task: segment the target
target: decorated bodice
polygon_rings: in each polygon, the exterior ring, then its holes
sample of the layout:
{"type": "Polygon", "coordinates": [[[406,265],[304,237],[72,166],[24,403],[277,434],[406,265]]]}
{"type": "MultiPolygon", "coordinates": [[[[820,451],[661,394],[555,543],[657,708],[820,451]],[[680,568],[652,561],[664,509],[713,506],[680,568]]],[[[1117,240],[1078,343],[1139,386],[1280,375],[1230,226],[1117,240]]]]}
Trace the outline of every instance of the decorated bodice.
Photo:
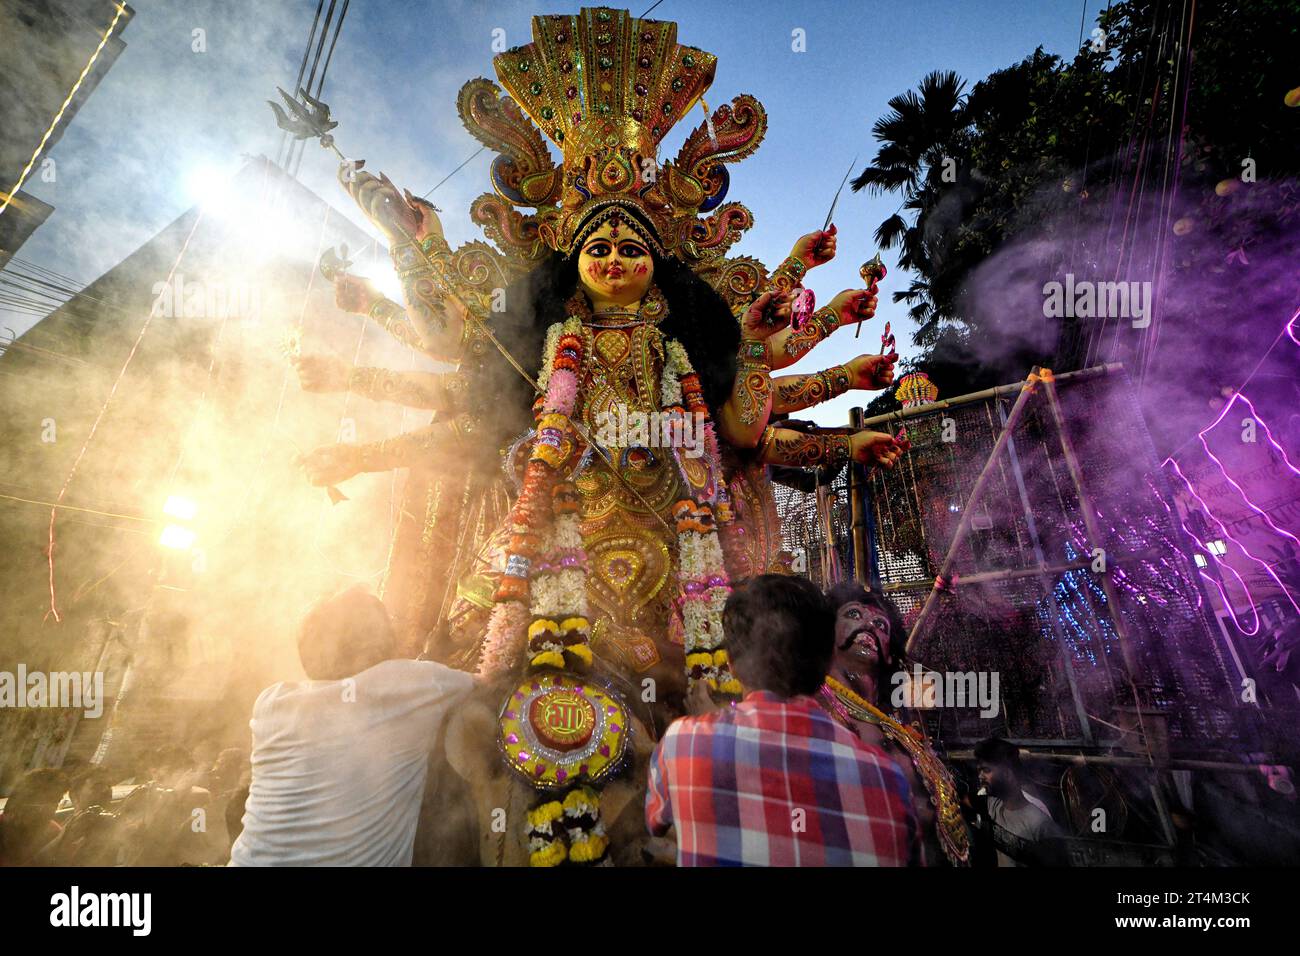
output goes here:
{"type": "Polygon", "coordinates": [[[660,409],[660,394],[665,358],[663,336],[656,327],[648,323],[639,323],[627,328],[583,326],[585,363],[582,380],[581,417],[589,429],[598,430],[604,415],[618,416],[620,407],[649,413],[660,409]]]}
{"type": "Polygon", "coordinates": [[[633,323],[620,327],[582,326],[584,365],[579,377],[578,416],[585,430],[601,444],[625,481],[621,482],[597,456],[575,481],[583,498],[583,522],[601,522],[616,512],[629,513],[662,528],[649,511],[665,516],[679,496],[680,483],[670,441],[666,441],[661,419],[663,378],[665,373],[665,348],[663,335],[652,323],[633,323]]]}

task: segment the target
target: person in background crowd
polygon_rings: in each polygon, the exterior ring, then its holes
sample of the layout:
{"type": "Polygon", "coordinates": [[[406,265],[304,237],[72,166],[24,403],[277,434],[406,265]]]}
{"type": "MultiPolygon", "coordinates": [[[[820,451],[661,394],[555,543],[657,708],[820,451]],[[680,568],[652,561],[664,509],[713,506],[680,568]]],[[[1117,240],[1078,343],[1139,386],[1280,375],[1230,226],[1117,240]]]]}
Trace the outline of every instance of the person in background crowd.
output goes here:
{"type": "Polygon", "coordinates": [[[1064,835],[1042,803],[1023,790],[1020,749],[1002,738],[990,737],[977,743],[974,750],[981,788],[987,792],[987,814],[983,816],[980,825],[988,827],[1000,867],[1047,865],[1062,865],[1065,861],[1058,840],[1064,835]]]}
{"type": "Polygon", "coordinates": [[[69,791],[75,811],[79,813],[97,805],[105,810],[110,809],[113,801],[113,776],[109,771],[96,767],[89,767],[76,777],[69,791]]]}
{"type": "Polygon", "coordinates": [[[66,775],[59,770],[44,768],[29,771],[14,787],[0,815],[0,866],[22,866],[45,865],[48,861],[43,852],[62,834],[62,828],[54,819],[56,811],[67,789],[66,775]]]}
{"type": "Polygon", "coordinates": [[[230,851],[242,828],[242,818],[248,793],[249,771],[249,761],[248,752],[239,748],[226,748],[218,754],[206,776],[207,787],[211,795],[211,805],[214,816],[213,827],[220,831],[212,846],[217,858],[211,862],[227,863],[230,857],[230,851]]]}
{"type": "Polygon", "coordinates": [[[815,866],[820,865],[906,865],[918,860],[919,846],[909,784],[892,760],[878,748],[866,745],[832,718],[813,699],[824,678],[833,646],[834,617],[825,597],[806,578],[764,574],[740,586],[729,596],[723,616],[725,645],[746,695],[739,704],[673,722],[652,754],[646,810],[650,833],[661,837],[675,827],[678,866],[737,865],[815,866]]]}
{"type": "Polygon", "coordinates": [[[247,751],[237,748],[227,748],[220,752],[208,773],[208,790],[215,795],[225,794],[246,785],[249,772],[249,759],[247,751]]]}
{"type": "Polygon", "coordinates": [[[303,620],[298,647],[307,682],[280,682],[264,690],[255,703],[252,720],[252,777],[240,833],[231,849],[231,866],[303,865],[409,866],[430,753],[449,709],[475,686],[472,676],[433,662],[395,658],[396,640],[387,611],[378,599],[358,586],[316,605],[303,620]]]}
{"type": "Polygon", "coordinates": [[[917,731],[901,723],[894,715],[894,675],[905,669],[906,627],[899,612],[883,593],[869,590],[854,580],[833,585],[827,596],[836,615],[834,649],[826,678],[817,695],[820,703],[863,742],[878,747],[888,753],[908,779],[922,839],[923,863],[933,866],[946,861],[961,867],[970,863],[970,839],[962,813],[956,783],[943,762],[917,731]]]}
{"type": "Polygon", "coordinates": [[[243,818],[249,793],[248,786],[242,786],[232,792],[226,804],[224,818],[228,842],[223,861],[228,863],[233,846],[243,831],[243,818]]]}

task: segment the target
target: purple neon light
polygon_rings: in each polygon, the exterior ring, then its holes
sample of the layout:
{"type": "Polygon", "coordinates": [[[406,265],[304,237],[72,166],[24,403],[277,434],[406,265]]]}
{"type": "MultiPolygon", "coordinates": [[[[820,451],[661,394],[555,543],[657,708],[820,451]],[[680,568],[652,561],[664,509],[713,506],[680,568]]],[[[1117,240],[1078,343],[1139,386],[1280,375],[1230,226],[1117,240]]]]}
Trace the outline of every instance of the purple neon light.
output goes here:
{"type": "MultiPolygon", "coordinates": [[[[1223,538],[1234,543],[1244,555],[1262,567],[1267,575],[1273,579],[1292,606],[1300,614],[1300,606],[1290,591],[1281,580],[1268,562],[1252,554],[1243,543],[1229,532],[1224,524],[1196,491],[1177,463],[1173,458],[1167,458],[1163,464],[1172,466],[1175,473],[1202,510],[1215,524],[1223,538]]],[[[1203,550],[1222,567],[1231,567],[1215,555],[1198,539],[1183,524],[1184,530],[1188,530],[1188,534],[1201,545],[1203,550]]],[[[1253,608],[1255,604],[1253,596],[1248,588],[1244,588],[1253,608]]]]}
{"type": "MultiPolygon", "coordinates": [[[[1228,564],[1222,561],[1209,549],[1204,541],[1199,538],[1187,527],[1186,523],[1169,504],[1165,502],[1163,497],[1157,491],[1156,495],[1173,519],[1178,521],[1190,538],[1196,542],[1202,552],[1221,566],[1235,577],[1246,595],[1254,621],[1252,628],[1248,630],[1241,623],[1232,602],[1228,597],[1221,583],[1201,569],[1196,569],[1201,577],[1213,584],[1219,592],[1224,606],[1230,615],[1237,630],[1246,636],[1251,637],[1259,632],[1261,622],[1253,595],[1240,574],[1228,564]]],[[[1200,500],[1185,477],[1179,470],[1179,475],[1187,486],[1190,493],[1200,500]]],[[[1232,539],[1248,556],[1255,560],[1239,543],[1232,539]]],[[[1171,459],[1167,459],[1165,463],[1173,463],[1176,471],[1179,466],[1171,459]]],[[[1271,572],[1271,568],[1265,564],[1265,568],[1271,572]]],[[[1216,517],[1215,522],[1219,523],[1216,517]]]]}
{"type": "MultiPolygon", "coordinates": [[[[1290,539],[1300,546],[1300,539],[1290,532],[1277,526],[1266,513],[1253,502],[1242,487],[1231,476],[1222,462],[1212,451],[1205,437],[1206,433],[1215,426],[1211,426],[1197,434],[1202,446],[1206,453],[1216,464],[1225,478],[1238,492],[1242,499],[1250,509],[1263,518],[1270,528],[1290,539]]],[[[1239,397],[1245,398],[1240,393],[1236,393],[1225,406],[1225,410],[1216,420],[1215,424],[1222,420],[1227,410],[1235,401],[1239,397]]],[[[1288,461],[1288,465],[1292,471],[1297,471],[1288,461]]],[[[1251,405],[1247,399],[1247,406],[1251,405]]],[[[1260,421],[1256,415],[1256,421],[1260,421]]]]}
{"type": "Polygon", "coordinates": [[[1288,457],[1284,448],[1274,438],[1267,424],[1262,417],[1258,415],[1257,411],[1247,396],[1242,393],[1237,393],[1235,397],[1240,397],[1250,409],[1253,419],[1259,423],[1263,428],[1270,444],[1278,451],[1287,467],[1300,478],[1300,469],[1295,466],[1288,457]]]}
{"type": "MultiPolygon", "coordinates": [[[[1262,621],[1253,603],[1251,605],[1251,612],[1254,623],[1250,629],[1244,628],[1222,584],[1216,579],[1203,571],[1198,571],[1203,578],[1213,584],[1220,594],[1222,603],[1232,618],[1234,626],[1241,634],[1247,637],[1252,637],[1258,634],[1261,628],[1262,621]]],[[[1240,576],[1227,565],[1221,563],[1223,567],[1228,569],[1237,576],[1240,582],[1240,576]]],[[[1245,586],[1243,581],[1241,586],[1245,586]]]]}

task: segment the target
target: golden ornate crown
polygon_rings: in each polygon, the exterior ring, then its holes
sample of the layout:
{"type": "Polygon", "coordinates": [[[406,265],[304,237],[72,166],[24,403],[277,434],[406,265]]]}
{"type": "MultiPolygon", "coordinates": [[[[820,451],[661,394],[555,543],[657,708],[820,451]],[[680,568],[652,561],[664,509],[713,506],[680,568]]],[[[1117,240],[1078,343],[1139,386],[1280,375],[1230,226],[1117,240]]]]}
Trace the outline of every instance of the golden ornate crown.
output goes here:
{"type": "Polygon", "coordinates": [[[584,236],[620,209],[638,215],[654,232],[646,237],[659,253],[697,260],[722,254],[753,220],[739,203],[722,203],[730,179],[723,164],[741,160],[756,149],[766,129],[766,113],[756,99],[745,94],[723,106],[690,134],[674,161],[659,164],[657,156],[660,141],[702,98],[712,81],[717,60],[712,54],[676,43],[675,23],[633,18],[625,9],[583,8],[578,15],[537,16],[532,23],[534,42],[495,56],[494,69],[511,98],[499,98],[499,89],[487,79],[474,79],[461,89],[457,108],[470,133],[501,154],[491,167],[495,194],[479,197],[470,213],[497,243],[515,255],[536,260],[551,250],[571,253],[584,236]],[[562,150],[563,167],[556,167],[541,136],[528,117],[562,150]],[[535,207],[537,213],[525,216],[504,204],[535,207]]]}

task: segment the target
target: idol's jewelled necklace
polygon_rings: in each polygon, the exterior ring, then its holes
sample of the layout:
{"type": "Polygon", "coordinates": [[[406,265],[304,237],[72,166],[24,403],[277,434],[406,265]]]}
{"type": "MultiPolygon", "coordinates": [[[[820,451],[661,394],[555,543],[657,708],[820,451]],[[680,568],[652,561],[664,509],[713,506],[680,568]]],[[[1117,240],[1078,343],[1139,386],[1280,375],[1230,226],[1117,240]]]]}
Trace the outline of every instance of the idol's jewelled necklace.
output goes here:
{"type": "Polygon", "coordinates": [[[610,309],[591,312],[590,327],[605,329],[625,329],[645,324],[649,320],[641,314],[641,309],[610,309]],[[616,317],[625,317],[630,321],[607,321],[616,317]]]}

